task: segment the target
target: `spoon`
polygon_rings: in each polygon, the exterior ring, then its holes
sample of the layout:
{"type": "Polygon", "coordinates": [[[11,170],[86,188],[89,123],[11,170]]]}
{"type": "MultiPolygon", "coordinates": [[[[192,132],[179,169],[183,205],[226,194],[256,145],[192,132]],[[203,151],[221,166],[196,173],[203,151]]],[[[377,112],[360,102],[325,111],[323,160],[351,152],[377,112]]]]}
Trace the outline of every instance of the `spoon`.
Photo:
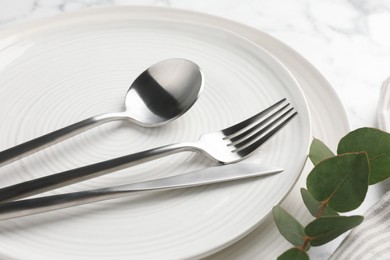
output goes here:
{"type": "Polygon", "coordinates": [[[153,65],[139,75],[130,87],[126,95],[124,111],[113,113],[101,114],[81,121],[37,138],[0,152],[0,167],[17,160],[90,129],[104,123],[119,120],[126,120],[145,127],[155,127],[163,125],[181,116],[194,104],[198,97],[203,85],[203,76],[199,67],[191,61],[183,59],[176,58],[161,61],[153,65]]]}

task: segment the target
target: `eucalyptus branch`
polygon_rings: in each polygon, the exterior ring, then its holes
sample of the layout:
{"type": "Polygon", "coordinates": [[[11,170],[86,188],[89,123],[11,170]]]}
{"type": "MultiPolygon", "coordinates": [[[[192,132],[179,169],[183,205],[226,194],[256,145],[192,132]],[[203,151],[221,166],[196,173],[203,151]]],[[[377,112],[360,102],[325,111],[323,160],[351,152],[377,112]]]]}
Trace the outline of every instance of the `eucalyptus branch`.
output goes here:
{"type": "Polygon", "coordinates": [[[305,227],[286,211],[278,205],[273,208],[273,216],[280,233],[294,246],[279,256],[279,260],[298,260],[309,259],[307,253],[311,246],[319,246],[329,242],[345,232],[360,224],[363,220],[363,216],[340,216],[338,212],[348,212],[359,207],[364,200],[369,186],[384,180],[390,177],[390,134],[374,128],[361,128],[347,134],[339,142],[336,155],[323,143],[315,138],[311,144],[309,157],[314,167],[307,177],[306,183],[307,189],[301,187],[301,194],[305,205],[315,219],[309,223],[305,227]]]}

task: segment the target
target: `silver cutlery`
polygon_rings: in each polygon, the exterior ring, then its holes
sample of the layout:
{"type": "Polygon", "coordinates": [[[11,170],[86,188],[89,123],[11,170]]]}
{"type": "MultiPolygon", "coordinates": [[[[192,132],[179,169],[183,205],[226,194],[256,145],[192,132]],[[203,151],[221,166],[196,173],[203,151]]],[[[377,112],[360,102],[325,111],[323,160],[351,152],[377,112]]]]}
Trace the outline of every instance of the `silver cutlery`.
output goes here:
{"type": "Polygon", "coordinates": [[[185,151],[193,151],[201,153],[217,163],[226,164],[234,163],[242,160],[247,157],[268,140],[294,117],[298,113],[287,103],[285,98],[259,113],[237,124],[222,130],[205,134],[200,137],[198,141],[191,143],[179,143],[167,145],[117,158],[82,167],[51,175],[17,184],[0,189],[0,201],[8,201],[25,197],[61,187],[85,180],[100,176],[105,174],[159,158],[172,154],[185,151]]]}
{"type": "Polygon", "coordinates": [[[154,127],[163,125],[181,116],[194,104],[198,97],[203,85],[203,76],[199,67],[192,62],[184,59],[169,59],[160,62],[153,65],[138,76],[129,89],[126,95],[125,106],[125,110],[121,112],[98,115],[81,121],[37,138],[0,152],[0,166],[10,163],[57,143],[104,123],[119,120],[126,120],[147,127],[154,127]]]}
{"type": "Polygon", "coordinates": [[[258,164],[253,164],[241,163],[228,165],[211,167],[175,176],[148,181],[124,185],[108,188],[99,189],[63,194],[3,203],[0,203],[0,220],[14,218],[66,208],[95,202],[123,197],[144,192],[178,189],[223,182],[274,174],[284,170],[280,169],[258,164]]]}

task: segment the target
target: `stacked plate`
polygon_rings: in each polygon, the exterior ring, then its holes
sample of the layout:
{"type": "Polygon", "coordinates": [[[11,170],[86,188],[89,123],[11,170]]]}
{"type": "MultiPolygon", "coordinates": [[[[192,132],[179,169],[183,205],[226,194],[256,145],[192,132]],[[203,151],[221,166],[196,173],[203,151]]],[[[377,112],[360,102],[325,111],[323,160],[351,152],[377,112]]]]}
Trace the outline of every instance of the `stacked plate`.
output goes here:
{"type": "MultiPolygon", "coordinates": [[[[331,87],[318,71],[292,50],[266,34],[228,20],[201,14],[170,9],[136,7],[99,9],[67,14],[15,27],[0,33],[0,118],[2,125],[0,132],[0,151],[7,148],[88,117],[107,112],[121,110],[124,96],[130,84],[144,69],[161,60],[176,57],[189,59],[201,67],[205,77],[205,86],[200,98],[191,110],[179,119],[166,126],[152,129],[123,123],[114,123],[102,126],[17,162],[0,168],[0,179],[2,186],[8,185],[169,143],[194,140],[203,133],[218,130],[246,118],[285,97],[297,110],[300,115],[248,160],[283,167],[284,173],[262,179],[214,185],[177,191],[162,192],[71,208],[43,214],[0,222],[0,253],[5,258],[28,259],[71,259],[176,259],[208,257],[212,259],[276,257],[287,245],[278,233],[270,215],[272,207],[279,203],[301,219],[309,217],[300,201],[298,188],[311,166],[304,166],[312,134],[332,147],[349,128],[343,108],[331,87]]],[[[54,194],[109,186],[172,175],[211,166],[211,162],[199,154],[184,153],[50,192],[54,194]]]]}

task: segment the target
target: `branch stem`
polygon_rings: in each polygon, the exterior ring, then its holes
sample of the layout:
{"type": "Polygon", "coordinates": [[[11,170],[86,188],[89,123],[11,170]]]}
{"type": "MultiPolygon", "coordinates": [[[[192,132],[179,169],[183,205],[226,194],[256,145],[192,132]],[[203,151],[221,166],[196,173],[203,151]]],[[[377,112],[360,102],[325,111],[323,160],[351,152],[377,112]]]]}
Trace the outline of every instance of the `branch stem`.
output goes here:
{"type": "MultiPolygon", "coordinates": [[[[326,200],[322,201],[318,211],[315,217],[316,219],[320,218],[323,214],[325,209],[325,206],[326,208],[329,202],[329,199],[326,200]]],[[[311,237],[306,236],[304,237],[304,241],[302,245],[302,246],[296,248],[303,251],[307,251],[308,245],[311,239],[311,237]]]]}

